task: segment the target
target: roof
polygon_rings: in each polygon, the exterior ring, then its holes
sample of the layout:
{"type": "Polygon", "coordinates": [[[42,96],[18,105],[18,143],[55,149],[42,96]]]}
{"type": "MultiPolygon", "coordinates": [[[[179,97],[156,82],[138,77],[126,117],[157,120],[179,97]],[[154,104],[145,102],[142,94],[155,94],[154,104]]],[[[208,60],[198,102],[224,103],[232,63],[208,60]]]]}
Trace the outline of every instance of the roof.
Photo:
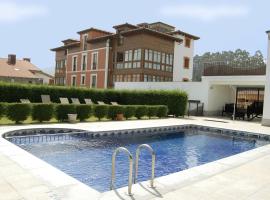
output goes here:
{"type": "Polygon", "coordinates": [[[115,36],[117,35],[115,34],[111,35],[108,35],[94,38],[86,40],[88,41],[86,42],[92,43],[101,41],[105,40],[110,39],[115,36]]]}
{"type": "Polygon", "coordinates": [[[116,25],[112,27],[116,29],[123,27],[137,28],[139,28],[135,25],[133,25],[129,23],[123,23],[125,24],[116,25]]]}
{"type": "Polygon", "coordinates": [[[6,58],[0,58],[0,77],[7,77],[26,78],[38,78],[30,71],[36,71],[41,72],[41,70],[30,62],[22,60],[16,60],[16,64],[15,65],[11,65],[7,63],[8,59],[6,58]]]}
{"type": "Polygon", "coordinates": [[[113,33],[99,29],[91,27],[92,28],[90,28],[77,32],[79,34],[85,33],[91,31],[95,31],[107,34],[113,34],[113,33]]]}
{"type": "MultiPolygon", "coordinates": [[[[184,41],[181,39],[168,34],[153,30],[154,29],[151,29],[143,27],[135,28],[137,29],[126,30],[128,31],[123,31],[122,30],[121,35],[125,36],[126,35],[130,35],[142,32],[147,33],[158,36],[158,37],[162,37],[167,39],[179,42],[180,42],[184,41]]],[[[114,35],[103,36],[91,39],[88,40],[89,43],[92,43],[101,41],[115,37],[118,34],[112,34],[114,35]]]]}
{"type": "Polygon", "coordinates": [[[163,22],[157,21],[159,22],[150,23],[149,25],[162,24],[166,26],[170,27],[174,29],[175,27],[171,25],[167,24],[163,22]]]}
{"type": "Polygon", "coordinates": [[[174,35],[174,34],[178,34],[186,36],[191,38],[195,40],[201,39],[200,38],[200,37],[193,35],[190,34],[182,31],[181,30],[177,30],[177,31],[170,32],[169,34],[174,35]]]}
{"type": "Polygon", "coordinates": [[[269,30],[267,31],[266,32],[266,33],[270,33],[270,30],[269,30]]]}
{"type": "Polygon", "coordinates": [[[125,35],[129,35],[134,34],[139,32],[143,32],[155,35],[160,37],[164,37],[164,38],[179,42],[180,42],[184,41],[181,39],[168,34],[153,30],[153,29],[146,28],[144,27],[139,27],[141,28],[134,29],[132,30],[124,31],[120,34],[125,35]]]}
{"type": "Polygon", "coordinates": [[[80,42],[78,40],[70,38],[63,40],[62,42],[64,43],[69,42],[67,43],[71,42],[73,43],[74,42],[80,42]]]}
{"type": "Polygon", "coordinates": [[[80,41],[76,41],[78,42],[74,42],[69,44],[54,48],[51,49],[51,51],[65,50],[66,49],[69,47],[78,46],[80,46],[80,41]]]}

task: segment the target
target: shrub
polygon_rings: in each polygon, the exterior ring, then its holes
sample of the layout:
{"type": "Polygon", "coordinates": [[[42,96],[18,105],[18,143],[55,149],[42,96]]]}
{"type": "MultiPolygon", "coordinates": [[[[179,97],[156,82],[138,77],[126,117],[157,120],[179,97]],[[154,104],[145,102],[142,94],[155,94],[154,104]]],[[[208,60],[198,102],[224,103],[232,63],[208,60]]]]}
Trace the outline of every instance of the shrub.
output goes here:
{"type": "Polygon", "coordinates": [[[18,123],[27,119],[29,116],[31,112],[31,105],[29,104],[16,103],[12,103],[7,105],[6,115],[10,121],[15,121],[15,123],[18,123]]]}
{"type": "Polygon", "coordinates": [[[168,108],[169,107],[165,106],[162,105],[158,107],[157,116],[157,117],[162,118],[163,117],[167,117],[168,113],[168,108]]]}
{"type": "Polygon", "coordinates": [[[127,120],[128,119],[132,117],[135,116],[136,111],[136,107],[134,106],[125,106],[124,111],[124,116],[127,120]]]}
{"type": "Polygon", "coordinates": [[[32,107],[32,119],[34,120],[38,120],[40,122],[46,121],[50,121],[52,119],[54,112],[54,105],[52,104],[33,104],[32,107]]]}
{"type": "Polygon", "coordinates": [[[167,105],[169,110],[169,114],[177,116],[185,115],[184,114],[186,110],[187,100],[187,93],[179,90],[170,91],[158,90],[148,91],[116,90],[110,90],[106,89],[104,90],[84,88],[79,88],[56,86],[33,85],[29,85],[10,83],[0,83],[0,102],[17,102],[21,99],[28,98],[32,102],[41,102],[41,98],[40,95],[45,94],[50,95],[52,102],[59,103],[59,97],[75,98],[77,97],[82,103],[84,98],[91,98],[94,102],[98,101],[102,101],[107,102],[115,101],[123,105],[167,105]]]}
{"type": "Polygon", "coordinates": [[[147,115],[148,113],[148,107],[143,105],[138,105],[140,106],[136,106],[135,116],[139,119],[143,118],[142,117],[147,115]]]}
{"type": "Polygon", "coordinates": [[[111,105],[113,106],[109,106],[108,113],[108,117],[113,120],[116,118],[117,114],[124,114],[124,107],[120,105],[111,105]]]}
{"type": "Polygon", "coordinates": [[[108,112],[108,105],[95,105],[94,109],[94,113],[95,117],[97,117],[100,121],[102,117],[103,118],[107,116],[108,112]]]}
{"type": "Polygon", "coordinates": [[[148,109],[148,113],[147,114],[149,118],[156,116],[157,116],[158,111],[160,106],[149,106],[148,109]]]}
{"type": "Polygon", "coordinates": [[[55,107],[55,111],[56,119],[59,121],[64,121],[68,119],[68,114],[76,114],[76,106],[71,104],[57,104],[55,107]]]}
{"type": "Polygon", "coordinates": [[[80,121],[84,121],[90,117],[91,115],[92,110],[92,106],[90,105],[76,105],[76,111],[78,115],[79,116],[77,116],[80,121]]]}
{"type": "Polygon", "coordinates": [[[0,120],[2,116],[3,117],[5,114],[6,107],[5,103],[0,103],[0,120]]]}

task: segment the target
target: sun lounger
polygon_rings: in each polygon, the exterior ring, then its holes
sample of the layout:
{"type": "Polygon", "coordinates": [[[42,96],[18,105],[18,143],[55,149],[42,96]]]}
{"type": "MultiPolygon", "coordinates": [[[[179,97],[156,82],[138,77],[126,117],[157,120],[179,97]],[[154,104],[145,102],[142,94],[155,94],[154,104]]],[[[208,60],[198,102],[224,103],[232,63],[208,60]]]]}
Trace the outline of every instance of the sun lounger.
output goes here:
{"type": "Polygon", "coordinates": [[[98,105],[107,105],[102,101],[97,101],[98,105]]]}
{"type": "Polygon", "coordinates": [[[60,97],[62,98],[58,98],[60,99],[60,103],[63,104],[69,104],[69,102],[68,98],[66,98],[60,97]]]}
{"type": "Polygon", "coordinates": [[[20,99],[20,102],[23,103],[31,103],[29,99],[20,99]]]}
{"type": "Polygon", "coordinates": [[[41,97],[42,103],[46,103],[47,104],[52,103],[50,97],[50,95],[41,95],[41,97]]]}
{"type": "Polygon", "coordinates": [[[72,104],[80,104],[80,102],[78,98],[71,98],[72,104]]]}
{"type": "Polygon", "coordinates": [[[85,104],[89,104],[90,105],[94,104],[91,99],[84,99],[85,103],[85,104]]]}

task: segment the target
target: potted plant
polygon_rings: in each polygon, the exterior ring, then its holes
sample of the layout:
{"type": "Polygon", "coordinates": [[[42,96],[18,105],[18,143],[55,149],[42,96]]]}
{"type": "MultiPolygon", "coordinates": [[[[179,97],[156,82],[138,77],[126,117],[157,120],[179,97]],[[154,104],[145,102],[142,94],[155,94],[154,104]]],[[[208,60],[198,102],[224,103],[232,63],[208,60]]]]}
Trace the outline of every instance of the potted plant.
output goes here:
{"type": "Polygon", "coordinates": [[[123,106],[117,106],[116,113],[116,120],[118,121],[122,121],[124,118],[124,110],[123,106]]]}

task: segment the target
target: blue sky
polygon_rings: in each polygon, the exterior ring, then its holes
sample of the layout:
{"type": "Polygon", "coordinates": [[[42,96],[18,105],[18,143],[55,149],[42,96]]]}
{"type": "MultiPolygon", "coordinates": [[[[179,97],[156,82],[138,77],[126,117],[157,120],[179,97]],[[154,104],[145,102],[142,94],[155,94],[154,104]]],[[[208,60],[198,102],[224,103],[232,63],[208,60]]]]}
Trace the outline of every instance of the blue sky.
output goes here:
{"type": "Polygon", "coordinates": [[[26,57],[31,57],[33,63],[48,72],[53,72],[54,66],[54,53],[48,49],[61,45],[60,41],[67,38],[78,38],[77,31],[90,27],[95,27],[111,31],[113,31],[112,26],[126,22],[137,24],[143,22],[147,22],[162,21],[173,25],[179,29],[202,37],[196,42],[195,51],[196,54],[202,54],[208,51],[212,52],[226,50],[234,50],[238,48],[247,50],[253,54],[256,50],[260,50],[266,55],[267,40],[265,31],[270,29],[270,0],[264,0],[167,0],[116,0],[112,1],[108,0],[78,0],[74,1],[62,0],[0,0],[0,57],[6,57],[10,53],[16,53],[19,58],[26,57]]]}

